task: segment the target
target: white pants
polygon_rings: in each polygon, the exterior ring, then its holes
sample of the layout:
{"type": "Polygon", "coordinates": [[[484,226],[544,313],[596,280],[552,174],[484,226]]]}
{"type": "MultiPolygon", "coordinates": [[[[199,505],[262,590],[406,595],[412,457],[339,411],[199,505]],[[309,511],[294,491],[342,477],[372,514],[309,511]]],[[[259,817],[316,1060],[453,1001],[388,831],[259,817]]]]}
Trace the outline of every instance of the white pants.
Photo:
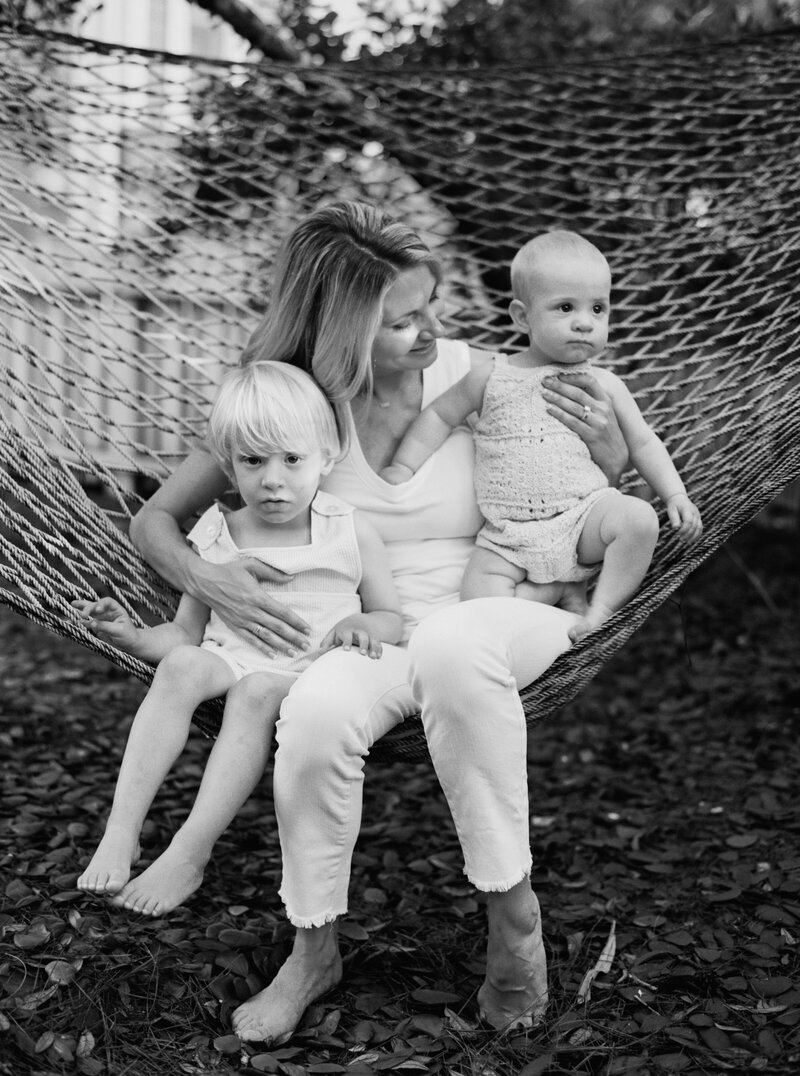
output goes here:
{"type": "Polygon", "coordinates": [[[284,866],[281,894],[291,922],[300,927],[320,926],[346,912],[352,853],[361,823],[364,757],[373,743],[396,724],[421,709],[432,760],[451,810],[465,859],[465,872],[477,889],[503,892],[522,880],[531,870],[528,814],[526,721],[518,692],[544,672],[570,644],[566,631],[578,618],[562,610],[516,598],[482,598],[451,606],[428,617],[416,628],[407,650],[386,645],[378,662],[353,651],[331,650],[302,674],[285,698],[277,728],[278,747],[274,767],[274,795],[284,866]]]}

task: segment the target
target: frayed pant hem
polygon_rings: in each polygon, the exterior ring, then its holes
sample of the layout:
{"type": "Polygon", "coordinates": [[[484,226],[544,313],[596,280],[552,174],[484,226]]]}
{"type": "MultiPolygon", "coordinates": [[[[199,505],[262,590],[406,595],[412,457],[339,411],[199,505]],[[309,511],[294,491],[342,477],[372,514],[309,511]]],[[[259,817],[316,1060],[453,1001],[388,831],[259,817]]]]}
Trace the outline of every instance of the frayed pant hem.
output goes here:
{"type": "Polygon", "coordinates": [[[346,909],[339,911],[331,911],[308,917],[294,915],[287,910],[287,917],[290,923],[295,927],[301,929],[308,929],[322,927],[332,923],[346,913],[346,909]]]}
{"type": "Polygon", "coordinates": [[[501,892],[507,892],[530,876],[532,868],[532,863],[517,874],[508,879],[497,881],[487,881],[471,877],[465,870],[469,882],[479,891],[488,893],[501,892]]]}

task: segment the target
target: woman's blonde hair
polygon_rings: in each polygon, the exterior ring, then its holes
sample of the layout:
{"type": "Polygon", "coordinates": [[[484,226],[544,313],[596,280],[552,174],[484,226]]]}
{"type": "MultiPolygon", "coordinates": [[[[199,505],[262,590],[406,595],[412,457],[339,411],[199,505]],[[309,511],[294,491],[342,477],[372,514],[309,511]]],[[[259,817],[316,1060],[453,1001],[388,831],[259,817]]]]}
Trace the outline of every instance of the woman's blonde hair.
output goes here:
{"type": "Polygon", "coordinates": [[[381,323],[383,297],[402,272],[422,266],[428,267],[438,283],[441,276],[440,266],[431,251],[414,231],[375,207],[356,201],[340,201],[318,208],[296,226],[285,241],[275,264],[273,288],[266,314],[254,332],[242,356],[243,364],[267,359],[288,362],[310,372],[336,407],[372,387],[371,349],[381,323]]]}
{"type": "Polygon", "coordinates": [[[207,443],[212,454],[229,478],[233,478],[233,458],[239,453],[263,454],[289,451],[305,454],[319,449],[326,461],[339,459],[341,452],[341,444],[332,407],[319,387],[309,375],[288,363],[264,361],[234,368],[224,377],[212,409],[207,430],[207,443]]]}

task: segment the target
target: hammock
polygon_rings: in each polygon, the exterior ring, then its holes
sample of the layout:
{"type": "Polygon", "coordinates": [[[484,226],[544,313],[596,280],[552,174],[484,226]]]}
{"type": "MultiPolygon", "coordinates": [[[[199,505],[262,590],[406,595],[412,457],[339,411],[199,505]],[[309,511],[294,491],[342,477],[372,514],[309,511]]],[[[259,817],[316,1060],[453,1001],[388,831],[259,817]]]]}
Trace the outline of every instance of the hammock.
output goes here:
{"type": "MultiPolygon", "coordinates": [[[[143,563],[127,538],[127,522],[149,491],[178,463],[201,431],[220,374],[238,355],[266,302],[271,260],[286,231],[323,199],[358,197],[383,206],[421,232],[447,265],[448,332],[485,347],[517,346],[507,315],[510,258],[519,245],[542,228],[565,226],[585,233],[606,252],[616,277],[609,363],[627,378],[647,417],[666,442],[704,517],[703,541],[687,553],[664,528],[654,562],[640,593],[602,628],[565,654],[521,698],[530,723],[567,702],[699,564],[800,474],[800,110],[800,35],[790,32],[728,44],[569,64],[535,71],[233,65],[123,49],[63,36],[7,31],[0,34],[0,486],[0,600],[24,615],[103,654],[147,682],[152,669],[89,636],[70,613],[71,599],[109,593],[145,622],[172,616],[177,596],[143,563]]],[[[375,753],[424,757],[420,722],[411,720],[379,744],[375,753]]],[[[212,730],[220,709],[212,705],[197,714],[202,729],[212,730]]],[[[647,495],[629,474],[624,488],[647,495]]]]}

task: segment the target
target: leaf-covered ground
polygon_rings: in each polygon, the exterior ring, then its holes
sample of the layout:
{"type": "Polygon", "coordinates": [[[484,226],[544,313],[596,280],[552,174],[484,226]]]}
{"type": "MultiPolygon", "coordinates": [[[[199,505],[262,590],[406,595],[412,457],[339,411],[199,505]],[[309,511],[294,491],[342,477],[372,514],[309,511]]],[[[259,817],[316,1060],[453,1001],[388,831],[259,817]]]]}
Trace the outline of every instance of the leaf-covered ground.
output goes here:
{"type": "MultiPolygon", "coordinates": [[[[784,529],[752,524],[689,581],[679,600],[667,603],[579,699],[536,731],[531,748],[532,840],[551,968],[551,1009],[543,1027],[503,1039],[476,1024],[475,997],[483,969],[484,909],[463,877],[453,828],[429,764],[373,765],[368,771],[364,828],[356,856],[350,918],[342,925],[345,982],[308,1012],[301,1031],[281,1050],[244,1050],[230,1032],[231,1008],[267,982],[287,951],[290,934],[277,899],[279,856],[268,780],[224,838],[200,894],[166,920],[139,920],[77,892],[74,882],[100,832],[129,722],[143,686],[80,648],[0,609],[0,747],[3,793],[0,827],[0,1073],[162,1076],[167,1073],[414,1073],[515,1076],[757,1072],[793,1076],[800,1070],[800,734],[798,533],[794,523],[784,529]],[[578,992],[613,943],[590,986],[587,1001],[578,992]]],[[[188,809],[208,747],[198,735],[155,807],[143,841],[145,862],[156,856],[188,809]]]]}

